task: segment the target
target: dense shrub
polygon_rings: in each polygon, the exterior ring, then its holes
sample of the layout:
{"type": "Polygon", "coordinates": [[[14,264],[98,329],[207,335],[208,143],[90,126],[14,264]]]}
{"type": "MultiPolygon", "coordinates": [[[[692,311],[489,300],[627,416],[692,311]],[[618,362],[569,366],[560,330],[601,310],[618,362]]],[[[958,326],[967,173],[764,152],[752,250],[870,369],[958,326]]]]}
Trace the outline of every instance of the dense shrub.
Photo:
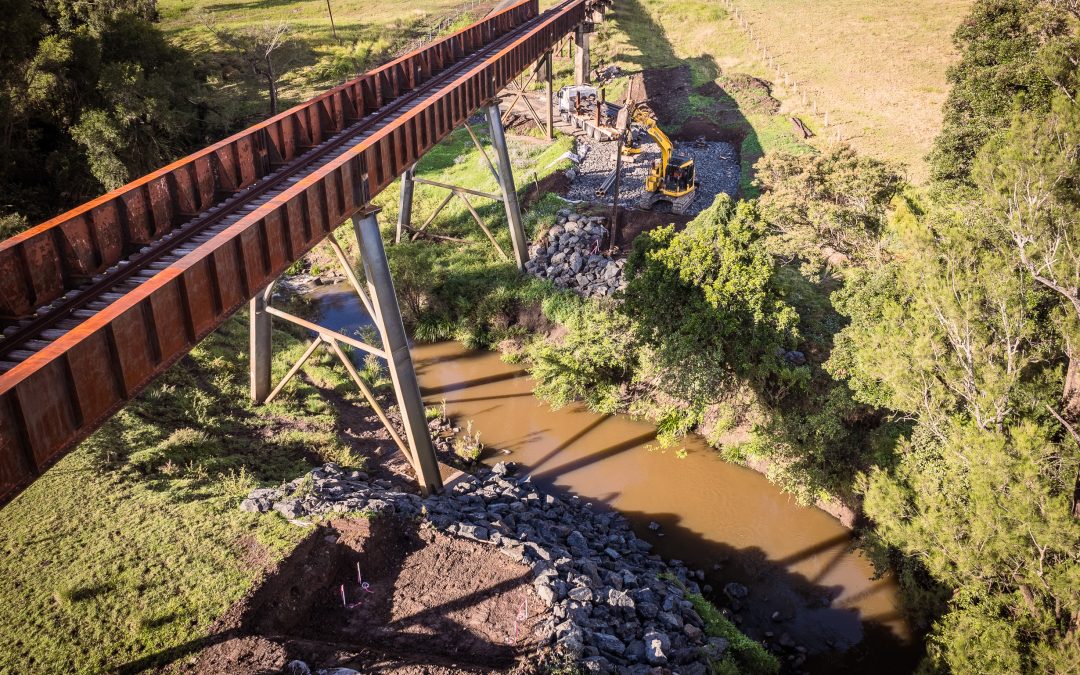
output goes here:
{"type": "Polygon", "coordinates": [[[968,181],[976,153],[989,141],[1007,128],[1006,121],[1015,108],[1044,112],[1054,91],[1076,91],[1075,64],[1080,51],[1077,41],[1075,17],[1070,17],[1069,0],[978,0],[953,38],[961,59],[949,70],[950,92],[945,104],[943,128],[936,140],[930,158],[932,175],[938,181],[968,181]]]}
{"type": "Polygon", "coordinates": [[[692,402],[711,400],[737,376],[759,381],[792,377],[792,371],[784,365],[782,354],[796,345],[798,315],[783,299],[775,281],[775,262],[763,244],[764,227],[752,202],[735,203],[722,195],[679,234],[670,226],[651,231],[637,238],[627,267],[629,283],[625,293],[624,311],[636,322],[640,336],[657,354],[659,368],[678,374],[671,382],[674,394],[692,402]]]}
{"type": "Polygon", "coordinates": [[[865,263],[880,258],[879,240],[889,205],[904,186],[899,167],[874,159],[859,156],[848,146],[838,145],[825,152],[797,156],[784,153],[770,154],[756,164],[756,183],[763,191],[758,203],[764,220],[779,234],[780,241],[774,243],[771,250],[794,257],[815,258],[818,251],[826,255],[831,252],[865,263]]]}
{"type": "Polygon", "coordinates": [[[535,393],[557,408],[576,401],[583,401],[593,410],[605,413],[614,413],[620,404],[620,388],[633,377],[638,358],[630,322],[623,314],[611,308],[598,307],[575,296],[557,296],[544,302],[544,312],[565,326],[565,333],[557,339],[534,341],[526,353],[530,363],[529,374],[537,381],[535,393]]]}

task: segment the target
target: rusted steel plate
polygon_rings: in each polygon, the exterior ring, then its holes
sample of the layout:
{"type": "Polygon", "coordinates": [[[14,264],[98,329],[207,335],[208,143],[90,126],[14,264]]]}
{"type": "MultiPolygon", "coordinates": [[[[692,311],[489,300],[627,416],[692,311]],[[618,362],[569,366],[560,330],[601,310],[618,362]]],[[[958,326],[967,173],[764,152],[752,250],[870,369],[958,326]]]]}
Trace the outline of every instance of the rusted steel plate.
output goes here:
{"type": "Polygon", "coordinates": [[[436,54],[445,62],[465,54],[458,46],[463,43],[480,45],[512,30],[537,15],[537,0],[527,0],[403,56],[293,108],[0,243],[0,317],[24,317],[56,299],[88,277],[108,269],[124,255],[161,237],[178,225],[227,196],[253,184],[270,173],[274,165],[287,163],[345,128],[347,124],[365,116],[390,99],[398,97],[417,82],[417,73],[431,73],[427,65],[436,54]],[[87,223],[94,222],[103,231],[101,236],[93,236],[87,223]]]}
{"type": "MultiPolygon", "coordinates": [[[[396,178],[417,159],[490,100],[516,76],[585,18],[586,2],[578,0],[552,10],[479,63],[419,97],[408,109],[331,161],[309,173],[148,280],[0,376],[0,488],[10,494],[40,473],[231,315],[396,178]]],[[[109,205],[120,199],[126,224],[132,223],[128,203],[140,203],[147,230],[161,231],[178,212],[204,204],[210,185],[200,179],[200,161],[217,161],[215,173],[225,171],[238,183],[250,179],[252,165],[264,172],[274,162],[317,138],[329,120],[348,118],[352,113],[336,114],[329,102],[323,113],[301,106],[262,125],[262,144],[244,145],[237,136],[194,156],[172,182],[140,179],[138,188],[94,201],[61,223],[79,216],[109,225],[109,205]],[[200,188],[177,206],[155,207],[155,193],[182,183],[200,188]]],[[[325,102],[336,91],[358,116],[367,110],[368,97],[397,96],[416,59],[405,56],[380,69],[319,98],[325,102]],[[397,68],[398,79],[387,76],[397,68]]],[[[36,245],[39,256],[82,256],[56,246],[57,223],[40,226],[18,246],[1,250],[19,257],[36,245]]],[[[468,44],[490,41],[482,32],[505,35],[497,26],[513,17],[496,16],[491,26],[481,22],[441,41],[448,60],[452,50],[469,51],[468,44]]],[[[527,0],[506,11],[534,17],[537,0],[527,0]]],[[[83,270],[105,254],[95,251],[82,262],[83,270]]],[[[0,272],[6,259],[0,254],[0,272]]]]}

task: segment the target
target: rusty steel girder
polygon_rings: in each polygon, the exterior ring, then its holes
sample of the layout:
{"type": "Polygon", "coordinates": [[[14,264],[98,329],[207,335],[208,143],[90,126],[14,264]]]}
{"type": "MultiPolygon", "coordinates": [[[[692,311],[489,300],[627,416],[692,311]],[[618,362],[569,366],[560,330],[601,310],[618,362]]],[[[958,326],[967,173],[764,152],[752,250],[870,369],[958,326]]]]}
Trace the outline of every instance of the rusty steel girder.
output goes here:
{"type": "Polygon", "coordinates": [[[526,0],[431,44],[400,57],[360,77],[78,207],[40,225],[0,243],[0,318],[22,318],[119,262],[131,252],[162,237],[187,220],[221,201],[224,197],[252,185],[269,174],[273,168],[293,161],[303,151],[318,145],[387,102],[420,85],[435,73],[537,15],[537,2],[526,0]]]}
{"type": "Polygon", "coordinates": [[[64,332],[0,376],[0,498],[9,498],[94,429],[334,229],[349,218],[582,21],[590,5],[584,0],[569,0],[539,15],[537,0],[526,0],[311,100],[0,244],[0,315],[17,319],[41,311],[41,305],[66,302],[72,291],[110,273],[132,251],[161,241],[194,216],[214,211],[224,198],[263,186],[280,169],[355,124],[376,120],[342,151],[293,180],[189,252],[164,266],[145,282],[84,319],[64,332]],[[400,99],[406,102],[385,120],[386,102],[400,99]]]}

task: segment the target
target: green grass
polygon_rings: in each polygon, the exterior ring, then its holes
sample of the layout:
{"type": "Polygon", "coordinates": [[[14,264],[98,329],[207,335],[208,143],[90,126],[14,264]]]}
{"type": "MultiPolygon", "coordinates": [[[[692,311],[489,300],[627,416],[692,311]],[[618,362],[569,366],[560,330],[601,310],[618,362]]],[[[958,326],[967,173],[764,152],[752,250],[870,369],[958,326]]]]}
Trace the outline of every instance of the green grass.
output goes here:
{"type": "MultiPolygon", "coordinates": [[[[185,652],[185,646],[204,636],[210,624],[251,586],[266,562],[285,556],[305,532],[275,516],[254,516],[236,508],[244,493],[257,484],[271,485],[296,476],[308,466],[306,459],[349,461],[336,432],[337,415],[313,387],[300,381],[289,386],[280,401],[256,409],[247,403],[246,320],[234,318],[6,507],[0,534],[0,574],[6,582],[0,587],[0,672],[100,672],[134,664],[149,666],[185,652]]],[[[279,378],[304,346],[286,332],[275,332],[275,376],[279,378]]],[[[318,383],[351,391],[329,361],[316,359],[308,373],[318,383]]]]}
{"type": "MultiPolygon", "coordinates": [[[[753,197],[748,181],[752,164],[766,152],[806,148],[794,134],[788,116],[797,115],[818,135],[810,144],[820,146],[832,143],[838,122],[844,140],[863,153],[908,165],[910,178],[919,183],[926,178],[925,156],[941,125],[941,107],[948,89],[944,73],[953,59],[951,35],[970,6],[970,0],[952,0],[944,3],[925,0],[902,4],[871,0],[860,4],[858,13],[847,0],[736,0],[735,5],[752,24],[756,41],[764,41],[778,64],[802,89],[784,85],[782,76],[765,62],[761,51],[720,2],[660,0],[629,0],[617,4],[600,28],[600,39],[595,51],[599,58],[630,71],[690,64],[695,87],[711,80],[724,87],[723,74],[744,73],[773,82],[773,94],[782,103],[778,115],[758,115],[742,100],[742,114],[752,130],[742,148],[744,192],[753,197]],[[824,110],[829,109],[831,128],[824,127],[824,110]],[[804,104],[803,89],[813,94],[804,104]]],[[[701,114],[710,102],[698,100],[686,113],[701,114]]]]}
{"type": "MultiPolygon", "coordinates": [[[[843,138],[864,154],[907,164],[911,180],[920,183],[928,177],[925,157],[941,126],[941,109],[948,91],[945,72],[955,57],[950,38],[971,6],[971,0],[916,0],[900,3],[878,0],[863,0],[856,5],[846,0],[735,0],[735,6],[751,25],[756,39],[763,42],[792,79],[807,86],[819,103],[819,115],[813,117],[815,130],[829,138],[832,132],[821,129],[824,108],[829,110],[831,123],[839,123],[843,138]]],[[[779,83],[778,92],[787,110],[809,112],[797,94],[770,70],[767,74],[779,83]]],[[[761,52],[744,38],[726,49],[741,60],[761,59],[761,52]]]]}
{"type": "Polygon", "coordinates": [[[446,31],[453,30],[480,16],[472,0],[432,0],[421,5],[403,0],[385,0],[375,3],[352,0],[330,0],[338,35],[335,39],[325,0],[246,2],[242,0],[159,0],[158,5],[161,27],[172,41],[197,53],[210,86],[240,89],[241,111],[214,111],[234,117],[266,117],[268,99],[263,81],[255,77],[235,53],[221,44],[208,28],[208,24],[219,30],[243,31],[284,22],[290,29],[288,41],[275,55],[275,67],[279,74],[280,110],[299,103],[372,67],[411,42],[424,36],[442,19],[453,16],[457,19],[446,31]]]}

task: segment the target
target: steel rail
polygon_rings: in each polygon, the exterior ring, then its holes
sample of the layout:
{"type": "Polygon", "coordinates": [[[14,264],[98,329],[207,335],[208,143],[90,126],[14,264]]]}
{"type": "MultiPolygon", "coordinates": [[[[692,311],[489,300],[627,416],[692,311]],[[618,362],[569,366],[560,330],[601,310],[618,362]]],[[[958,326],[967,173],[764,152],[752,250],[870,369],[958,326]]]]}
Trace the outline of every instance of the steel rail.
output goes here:
{"type": "MultiPolygon", "coordinates": [[[[99,302],[100,295],[116,290],[121,284],[142,272],[193,238],[239,212],[292,177],[310,168],[335,150],[346,146],[362,134],[374,131],[378,124],[391,119],[423,95],[475,64],[514,38],[511,33],[462,58],[441,71],[433,72],[431,78],[403,94],[313,149],[224,202],[213,207],[131,257],[98,280],[77,288],[58,300],[58,306],[42,312],[25,324],[17,326],[15,332],[0,337],[0,375],[36,350],[27,349],[27,341],[34,340],[42,346],[60,335],[54,327],[75,312],[99,302]],[[38,339],[45,330],[52,330],[46,339],[38,339]]],[[[521,26],[525,28],[540,18],[533,18],[521,26]]]]}
{"type": "Polygon", "coordinates": [[[513,38],[505,35],[438,72],[419,86],[391,100],[381,108],[242,191],[204,212],[106,272],[100,279],[74,289],[58,300],[59,306],[52,306],[0,338],[0,374],[9,369],[35,350],[26,348],[29,340],[43,345],[60,335],[55,332],[43,339],[34,340],[77,311],[99,301],[100,296],[112,290],[206,230],[234,215],[289,179],[310,168],[333,151],[346,146],[360,135],[374,130],[376,126],[399,114],[419,97],[481,60],[513,38]]]}

